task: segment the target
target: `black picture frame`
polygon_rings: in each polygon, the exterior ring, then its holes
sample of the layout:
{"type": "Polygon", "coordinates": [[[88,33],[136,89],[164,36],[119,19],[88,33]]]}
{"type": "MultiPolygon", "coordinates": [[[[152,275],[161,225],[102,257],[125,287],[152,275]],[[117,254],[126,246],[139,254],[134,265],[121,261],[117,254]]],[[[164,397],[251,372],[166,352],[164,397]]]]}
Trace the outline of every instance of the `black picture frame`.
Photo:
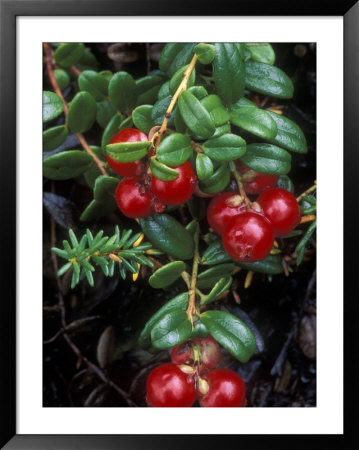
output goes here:
{"type": "Polygon", "coordinates": [[[357,264],[354,258],[358,245],[358,211],[354,180],[359,168],[359,154],[357,150],[359,137],[359,4],[354,0],[336,2],[305,0],[294,2],[270,0],[255,0],[210,2],[148,0],[79,0],[75,2],[66,0],[0,0],[1,29],[0,52],[1,89],[0,104],[0,202],[2,215],[0,249],[2,292],[0,303],[0,409],[0,446],[7,449],[47,449],[52,448],[115,449],[143,449],[224,448],[257,448],[264,446],[271,448],[313,449],[324,444],[327,449],[352,449],[357,419],[358,340],[355,335],[358,312],[356,281],[357,264]],[[247,16],[251,15],[268,16],[344,16],[344,180],[345,236],[344,247],[345,261],[344,282],[346,297],[344,311],[345,329],[344,405],[344,435],[139,435],[16,435],[16,255],[21,255],[21,249],[16,249],[16,16],[65,16],[156,16],[160,15],[199,16],[247,16]]]}

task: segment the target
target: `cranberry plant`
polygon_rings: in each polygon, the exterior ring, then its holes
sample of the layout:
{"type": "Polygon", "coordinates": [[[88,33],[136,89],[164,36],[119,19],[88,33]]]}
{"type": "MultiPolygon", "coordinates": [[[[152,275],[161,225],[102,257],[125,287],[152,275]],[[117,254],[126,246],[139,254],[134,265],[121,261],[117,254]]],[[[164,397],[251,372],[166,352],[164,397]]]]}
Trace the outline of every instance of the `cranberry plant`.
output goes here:
{"type": "Polygon", "coordinates": [[[293,98],[294,87],[291,79],[275,64],[275,54],[271,45],[262,43],[167,43],[161,51],[158,69],[136,80],[129,72],[100,70],[93,54],[82,43],[44,44],[45,71],[53,90],[43,92],[43,123],[62,120],[61,125],[47,126],[43,134],[43,149],[47,152],[43,164],[43,177],[52,180],[84,179],[93,194],[92,199],[82,212],[80,219],[89,228],[80,236],[69,229],[69,239],[52,249],[55,260],[59,257],[65,263],[58,269],[58,276],[70,276],[72,289],[82,282],[93,286],[97,269],[107,277],[121,277],[131,283],[137,280],[143,266],[148,268],[145,277],[151,288],[176,291],[144,325],[138,336],[138,347],[151,353],[172,351],[172,362],[154,369],[147,381],[147,403],[151,406],[191,406],[197,398],[201,406],[246,406],[245,389],[242,379],[234,372],[219,367],[220,347],[244,364],[256,353],[257,344],[252,325],[222,308],[221,300],[229,291],[238,272],[245,271],[247,286],[256,273],[271,277],[284,272],[287,276],[300,265],[307,249],[315,246],[316,180],[307,190],[294,196],[296,189],[290,177],[292,153],[303,154],[307,152],[306,138],[298,125],[282,114],[281,106],[274,102],[293,98]],[[90,229],[96,221],[114,212],[134,220],[132,229],[126,230],[116,226],[111,236],[106,236],[102,229],[93,234],[90,229]],[[70,133],[77,137],[82,149],[57,151],[70,133]],[[99,127],[102,131],[96,145],[89,145],[86,136],[99,127]],[[287,239],[294,241],[295,251],[287,254],[287,239]],[[64,92],[71,83],[71,101],[65,101],[64,92]],[[267,99],[262,105],[258,100],[263,97],[267,99]]]}

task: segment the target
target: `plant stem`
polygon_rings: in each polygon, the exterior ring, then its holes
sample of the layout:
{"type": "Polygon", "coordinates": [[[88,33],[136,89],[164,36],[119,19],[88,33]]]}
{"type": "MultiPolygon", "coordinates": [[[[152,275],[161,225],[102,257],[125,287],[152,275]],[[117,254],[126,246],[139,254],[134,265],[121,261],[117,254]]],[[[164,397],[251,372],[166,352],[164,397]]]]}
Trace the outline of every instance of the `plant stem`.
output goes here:
{"type": "MultiPolygon", "coordinates": [[[[61,99],[63,103],[64,107],[64,112],[66,119],[68,114],[68,105],[64,98],[60,89],[57,82],[53,72],[52,62],[53,54],[52,50],[48,44],[44,43],[43,45],[45,54],[46,64],[48,75],[52,86],[55,92],[61,99]]],[[[103,166],[104,164],[96,155],[92,150],[88,144],[84,137],[81,133],[75,133],[78,139],[84,149],[93,159],[98,168],[103,175],[107,176],[109,175],[103,166]]]]}
{"type": "Polygon", "coordinates": [[[248,210],[251,209],[251,203],[244,189],[243,182],[242,184],[242,179],[236,167],[235,163],[232,160],[229,164],[230,169],[233,174],[237,184],[239,191],[240,195],[244,198],[245,203],[248,210]]]}
{"type": "Polygon", "coordinates": [[[300,222],[301,224],[314,221],[316,219],[316,215],[307,215],[302,217],[300,222]]]}
{"type": "Polygon", "coordinates": [[[195,54],[186,70],[183,74],[183,78],[180,84],[172,98],[170,103],[166,111],[164,119],[160,128],[157,135],[156,140],[155,149],[157,149],[161,141],[163,134],[166,132],[167,128],[168,121],[179,97],[182,92],[187,89],[188,80],[191,74],[195,67],[198,58],[195,54]]]}
{"type": "Polygon", "coordinates": [[[313,185],[314,186],[312,186],[305,191],[299,196],[298,196],[296,200],[297,200],[298,204],[300,202],[303,197],[309,194],[317,189],[316,181],[315,180],[313,185]]]}
{"type": "Polygon", "coordinates": [[[194,254],[192,270],[190,287],[189,292],[189,304],[186,312],[187,312],[193,327],[193,317],[197,312],[195,303],[196,297],[196,287],[198,272],[198,267],[200,259],[199,256],[199,225],[197,221],[197,227],[194,236],[195,249],[194,254]]]}

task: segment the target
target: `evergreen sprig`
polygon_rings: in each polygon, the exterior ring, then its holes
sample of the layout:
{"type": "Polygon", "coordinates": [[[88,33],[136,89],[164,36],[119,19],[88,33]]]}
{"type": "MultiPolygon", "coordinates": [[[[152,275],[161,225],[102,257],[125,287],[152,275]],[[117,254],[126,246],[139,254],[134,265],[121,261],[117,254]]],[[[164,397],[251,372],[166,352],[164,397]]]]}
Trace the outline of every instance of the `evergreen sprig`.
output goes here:
{"type": "Polygon", "coordinates": [[[134,274],[138,273],[141,264],[154,268],[154,264],[144,254],[152,247],[151,243],[142,243],[143,236],[142,232],[133,234],[132,230],[124,230],[121,232],[118,226],[116,226],[114,235],[110,237],[104,236],[102,229],[94,237],[88,228],[79,241],[71,228],[69,231],[69,240],[63,240],[63,249],[57,248],[52,248],[52,251],[58,256],[69,261],[59,269],[58,274],[60,276],[64,275],[67,271],[72,270],[72,277],[71,288],[74,288],[82,279],[87,278],[88,283],[94,287],[94,281],[92,273],[96,270],[94,266],[99,266],[102,270],[105,276],[113,276],[116,263],[118,264],[120,275],[125,280],[127,272],[134,274]]]}

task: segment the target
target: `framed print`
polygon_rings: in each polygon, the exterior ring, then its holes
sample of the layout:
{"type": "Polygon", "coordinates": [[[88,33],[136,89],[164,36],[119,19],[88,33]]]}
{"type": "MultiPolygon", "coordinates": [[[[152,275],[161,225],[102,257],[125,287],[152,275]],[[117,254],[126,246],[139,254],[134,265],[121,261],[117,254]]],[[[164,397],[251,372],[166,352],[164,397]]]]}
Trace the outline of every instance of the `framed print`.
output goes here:
{"type": "Polygon", "coordinates": [[[355,348],[353,321],[356,311],[355,302],[344,302],[343,285],[348,291],[356,278],[354,261],[343,271],[343,211],[347,207],[345,250],[356,249],[353,178],[356,162],[358,78],[357,38],[358,6],[354,1],[322,6],[303,2],[290,12],[286,4],[222,5],[190,5],[183,3],[90,1],[86,3],[1,1],[1,161],[3,192],[2,276],[4,291],[1,307],[2,397],[1,444],[6,448],[156,448],[207,447],[274,444],[278,448],[326,445],[330,448],[351,448],[353,417],[345,413],[354,400],[355,348]]]}

